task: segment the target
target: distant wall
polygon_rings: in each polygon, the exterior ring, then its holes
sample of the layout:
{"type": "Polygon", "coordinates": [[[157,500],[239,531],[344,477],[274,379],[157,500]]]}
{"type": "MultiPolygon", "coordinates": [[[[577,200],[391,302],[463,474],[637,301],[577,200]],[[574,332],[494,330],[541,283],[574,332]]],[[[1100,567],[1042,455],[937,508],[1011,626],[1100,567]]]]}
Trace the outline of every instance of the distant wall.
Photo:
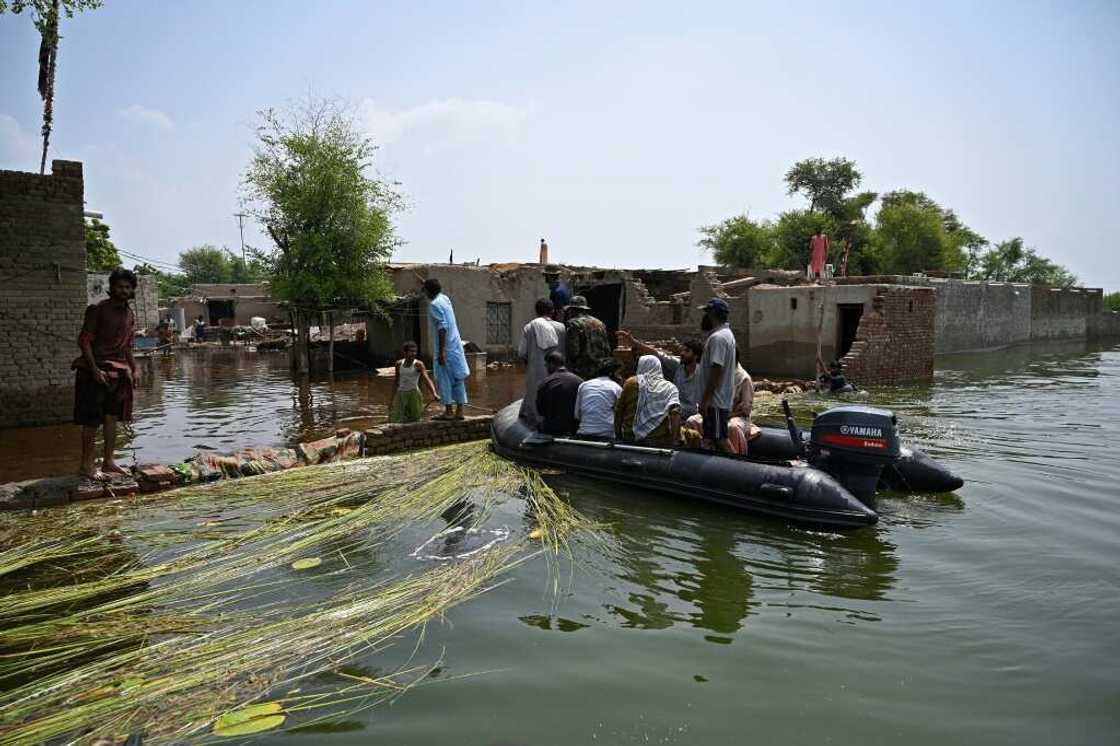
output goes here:
{"type": "Polygon", "coordinates": [[[843,286],[864,283],[886,283],[935,288],[937,293],[936,348],[938,354],[999,348],[1032,341],[1087,339],[1103,324],[1095,319],[1100,314],[1102,293],[1099,289],[1076,288],[1062,289],[1014,283],[995,283],[938,278],[906,276],[842,277],[836,281],[843,286]]]}
{"type": "Polygon", "coordinates": [[[942,353],[995,348],[1028,341],[1031,337],[1032,317],[1032,291],[1030,286],[1020,284],[948,281],[935,280],[930,285],[936,289],[937,299],[936,334],[936,352],[942,353]]]}
{"type": "MultiPolygon", "coordinates": [[[[146,330],[152,334],[159,323],[159,301],[158,284],[154,276],[141,274],[137,276],[138,284],[132,304],[136,317],[137,330],[146,330]]],[[[87,300],[89,304],[96,304],[108,297],[108,285],[109,273],[87,273],[87,300]]]]}
{"type": "Polygon", "coordinates": [[[88,301],[85,265],[83,176],[80,162],[53,161],[51,176],[0,170],[0,277],[5,282],[0,298],[0,427],[68,422],[73,413],[73,374],[69,365],[78,354],[77,337],[88,301]]]}
{"type": "Polygon", "coordinates": [[[1088,337],[1090,309],[1092,297],[1089,292],[1079,288],[1065,289],[1031,286],[1030,333],[1030,340],[1075,339],[1084,339],[1088,337]]]}

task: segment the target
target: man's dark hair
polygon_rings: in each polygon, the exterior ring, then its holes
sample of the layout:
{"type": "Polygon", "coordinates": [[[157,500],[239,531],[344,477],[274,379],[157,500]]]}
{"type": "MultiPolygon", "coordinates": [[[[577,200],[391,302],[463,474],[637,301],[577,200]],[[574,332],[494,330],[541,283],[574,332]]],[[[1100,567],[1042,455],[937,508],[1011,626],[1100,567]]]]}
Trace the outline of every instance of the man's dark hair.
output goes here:
{"type": "Polygon", "coordinates": [[[418,344],[412,340],[408,340],[403,343],[401,347],[402,350],[406,348],[412,347],[418,349],[418,344]]]}
{"type": "Polygon", "coordinates": [[[603,377],[601,376],[611,377],[622,367],[622,363],[617,359],[612,357],[601,360],[598,370],[596,372],[596,377],[603,377]]]}
{"type": "Polygon", "coordinates": [[[433,299],[442,292],[442,287],[438,279],[430,278],[423,282],[423,289],[428,296],[433,299]]]}
{"type": "Polygon", "coordinates": [[[729,313],[721,308],[716,307],[707,308],[707,313],[713,318],[720,323],[728,322],[729,313]]]}
{"type": "Polygon", "coordinates": [[[553,304],[547,297],[536,300],[535,309],[538,316],[549,315],[553,314],[554,308],[553,304]]]}
{"type": "Polygon", "coordinates": [[[135,291],[139,282],[137,276],[133,271],[118,266],[109,276],[108,286],[110,290],[115,283],[120,280],[124,280],[128,282],[135,291]]]}
{"type": "Polygon", "coordinates": [[[545,364],[550,372],[565,366],[565,359],[563,354],[555,350],[545,355],[545,364]]]}
{"type": "Polygon", "coordinates": [[[694,355],[697,361],[701,359],[703,351],[703,343],[697,339],[693,338],[685,341],[682,345],[682,347],[691,351],[694,355]]]}

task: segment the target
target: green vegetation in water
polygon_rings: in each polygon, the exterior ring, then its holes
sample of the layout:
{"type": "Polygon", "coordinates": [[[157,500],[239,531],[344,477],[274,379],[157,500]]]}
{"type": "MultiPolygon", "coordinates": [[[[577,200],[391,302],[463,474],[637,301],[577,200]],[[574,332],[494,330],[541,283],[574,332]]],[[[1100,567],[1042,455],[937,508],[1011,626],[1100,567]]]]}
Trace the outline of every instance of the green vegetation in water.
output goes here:
{"type": "Polygon", "coordinates": [[[39,514],[0,517],[0,587],[7,601],[0,611],[0,742],[26,745],[81,735],[118,739],[139,732],[151,743],[201,739],[211,735],[241,735],[286,724],[300,728],[317,722],[296,715],[313,711],[328,719],[395,697],[429,674],[423,666],[380,675],[351,675],[340,669],[357,655],[388,648],[398,636],[443,615],[449,608],[490,588],[498,575],[529,556],[565,548],[573,531],[590,526],[532,472],[498,458],[483,444],[466,444],[414,455],[300,469],[256,478],[204,485],[113,504],[88,503],[39,514]],[[419,565],[412,571],[387,574],[372,558],[403,532],[435,523],[465,497],[471,495],[477,522],[512,494],[524,498],[544,548],[524,534],[461,561],[419,565]],[[301,590],[300,585],[327,576],[338,589],[325,598],[301,590]],[[331,671],[342,684],[300,693],[331,671]],[[292,573],[316,559],[320,570],[292,573]],[[268,713],[258,701],[268,696],[268,713]]]}

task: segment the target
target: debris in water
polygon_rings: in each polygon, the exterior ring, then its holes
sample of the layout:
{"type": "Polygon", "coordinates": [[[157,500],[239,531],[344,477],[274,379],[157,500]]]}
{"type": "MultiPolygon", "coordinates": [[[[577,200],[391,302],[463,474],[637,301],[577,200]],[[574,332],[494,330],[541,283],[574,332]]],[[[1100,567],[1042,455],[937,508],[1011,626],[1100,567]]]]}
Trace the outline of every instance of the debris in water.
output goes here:
{"type": "Polygon", "coordinates": [[[310,569],[319,566],[322,562],[321,558],[315,557],[311,558],[305,558],[297,560],[291,563],[292,569],[299,570],[310,569]]]}

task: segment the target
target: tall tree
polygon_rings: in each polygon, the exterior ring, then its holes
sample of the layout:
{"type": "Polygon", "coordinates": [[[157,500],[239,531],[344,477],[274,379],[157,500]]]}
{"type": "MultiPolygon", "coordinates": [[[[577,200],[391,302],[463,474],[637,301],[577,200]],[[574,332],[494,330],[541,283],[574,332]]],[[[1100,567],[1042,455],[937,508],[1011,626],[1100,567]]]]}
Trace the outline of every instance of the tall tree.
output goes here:
{"type": "Polygon", "coordinates": [[[821,158],[810,158],[796,162],[785,175],[788,195],[801,194],[809,200],[809,213],[821,211],[834,215],[841,210],[845,199],[862,182],[862,176],[853,161],[843,158],[836,158],[828,160],[821,158]]]}
{"type": "Polygon", "coordinates": [[[107,224],[96,219],[85,221],[86,271],[101,272],[110,272],[121,265],[121,259],[116,247],[110,239],[110,229],[107,224]]]}
{"type": "Polygon", "coordinates": [[[698,241],[698,246],[710,251],[717,262],[722,265],[750,268],[760,267],[771,261],[773,253],[773,226],[769,223],[752,221],[747,214],[743,214],[725,220],[717,224],[702,227],[700,231],[703,237],[698,241]]]}
{"type": "MultiPolygon", "coordinates": [[[[267,229],[275,248],[267,256],[272,295],[289,302],[297,312],[303,341],[310,311],[336,305],[367,305],[392,293],[383,267],[398,243],[390,215],[402,205],[396,186],[370,175],[375,145],[357,127],[351,115],[334,102],[313,97],[288,109],[261,111],[255,150],[244,176],[243,197],[250,213],[267,229]]],[[[304,370],[303,355],[297,355],[297,365],[304,370]]]]}
{"type": "Polygon", "coordinates": [[[967,271],[987,242],[984,238],[966,226],[952,209],[943,207],[923,192],[908,190],[896,190],[883,194],[877,224],[877,233],[887,272],[908,273],[919,271],[967,271]],[[941,230],[933,229],[936,222],[941,230]]]}
{"type": "Polygon", "coordinates": [[[19,14],[26,10],[32,11],[34,24],[41,37],[38,61],[38,91],[43,102],[43,118],[41,131],[43,142],[40,173],[44,175],[51,131],[53,127],[53,107],[59,34],[61,14],[71,19],[75,12],[94,9],[101,6],[103,0],[0,0],[0,14],[7,12],[19,14]]]}
{"type": "Polygon", "coordinates": [[[1071,287],[1077,284],[1078,278],[1065,268],[1038,254],[1035,249],[1026,247],[1022,238],[1016,237],[999,243],[981,256],[974,277],[978,279],[1009,282],[1018,282],[1057,287],[1071,287]]]}
{"type": "Polygon", "coordinates": [[[202,244],[181,252],[178,261],[179,268],[190,284],[206,283],[207,284],[232,282],[232,274],[229,253],[209,244],[202,244]]]}

